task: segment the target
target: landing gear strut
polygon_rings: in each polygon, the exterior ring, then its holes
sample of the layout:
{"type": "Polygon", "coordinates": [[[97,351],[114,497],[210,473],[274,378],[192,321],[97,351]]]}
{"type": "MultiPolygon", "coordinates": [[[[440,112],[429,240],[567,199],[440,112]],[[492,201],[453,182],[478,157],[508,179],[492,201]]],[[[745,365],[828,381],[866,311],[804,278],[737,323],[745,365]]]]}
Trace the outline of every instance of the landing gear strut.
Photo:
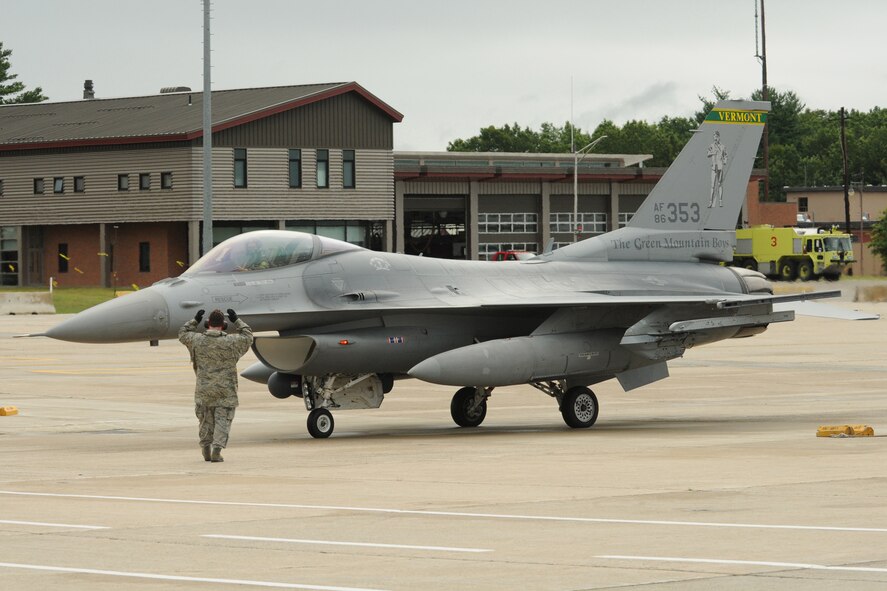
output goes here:
{"type": "Polygon", "coordinates": [[[482,423],[486,415],[487,409],[487,399],[491,395],[492,388],[472,387],[465,387],[458,390],[454,395],[451,402],[451,416],[456,424],[463,427],[477,427],[482,423]]]}

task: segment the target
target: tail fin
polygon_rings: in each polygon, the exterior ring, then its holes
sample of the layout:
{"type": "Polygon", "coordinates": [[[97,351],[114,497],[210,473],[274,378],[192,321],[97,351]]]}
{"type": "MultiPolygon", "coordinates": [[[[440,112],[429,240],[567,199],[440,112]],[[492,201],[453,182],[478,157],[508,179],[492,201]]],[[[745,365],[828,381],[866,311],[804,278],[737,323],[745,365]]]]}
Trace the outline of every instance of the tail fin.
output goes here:
{"type": "Polygon", "coordinates": [[[748,183],[758,146],[770,107],[769,102],[735,101],[719,101],[642,204],[627,226],[559,249],[545,256],[553,260],[571,259],[625,261],[732,261],[736,226],[741,208],[746,196],[748,183]]]}
{"type": "Polygon", "coordinates": [[[746,195],[748,182],[770,106],[769,102],[735,101],[719,101],[643,203],[629,223],[629,227],[670,230],[734,230],[746,195]]]}

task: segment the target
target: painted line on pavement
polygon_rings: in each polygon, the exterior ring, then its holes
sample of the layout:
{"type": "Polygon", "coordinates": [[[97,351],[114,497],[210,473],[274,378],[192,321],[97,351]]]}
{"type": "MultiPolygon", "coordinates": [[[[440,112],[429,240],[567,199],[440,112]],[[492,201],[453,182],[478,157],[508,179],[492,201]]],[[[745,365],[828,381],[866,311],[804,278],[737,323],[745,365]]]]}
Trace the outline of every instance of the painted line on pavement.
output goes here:
{"type": "Polygon", "coordinates": [[[81,525],[65,524],[58,523],[36,522],[25,521],[7,520],[0,520],[0,524],[25,525],[47,527],[69,528],[86,529],[92,530],[111,529],[105,526],[81,525]]]}
{"type": "Polygon", "coordinates": [[[180,367],[149,367],[127,368],[89,368],[55,369],[32,369],[30,373],[56,375],[85,376],[105,376],[128,375],[136,373],[165,374],[170,374],[177,373],[184,370],[186,366],[180,367]]]}
{"type": "Polygon", "coordinates": [[[26,564],[0,562],[0,567],[7,568],[79,574],[88,574],[108,576],[160,580],[210,583],[271,588],[297,589],[321,591],[382,591],[384,590],[361,588],[287,583],[233,579],[194,577],[134,572],[79,568],[26,564]]]}
{"type": "Polygon", "coordinates": [[[107,500],[157,503],[276,508],[374,513],[427,516],[460,517],[479,519],[491,519],[580,523],[607,523],[614,524],[733,528],[820,531],[875,533],[887,533],[887,528],[823,526],[776,524],[763,524],[654,520],[530,515],[401,509],[324,505],[198,500],[140,497],[11,491],[0,490],[0,494],[6,495],[107,500]]]}
{"type": "Polygon", "coordinates": [[[716,559],[668,557],[629,556],[621,555],[601,555],[594,558],[639,561],[651,561],[706,564],[762,566],[786,568],[839,571],[887,573],[887,568],[866,567],[832,566],[815,564],[783,562],[716,559]]]}
{"type": "Polygon", "coordinates": [[[424,550],[431,551],[477,553],[493,552],[491,549],[465,548],[451,547],[410,545],[375,543],[318,540],[265,537],[230,535],[209,534],[200,536],[206,538],[274,542],[325,545],[350,546],[395,549],[424,550]]]}

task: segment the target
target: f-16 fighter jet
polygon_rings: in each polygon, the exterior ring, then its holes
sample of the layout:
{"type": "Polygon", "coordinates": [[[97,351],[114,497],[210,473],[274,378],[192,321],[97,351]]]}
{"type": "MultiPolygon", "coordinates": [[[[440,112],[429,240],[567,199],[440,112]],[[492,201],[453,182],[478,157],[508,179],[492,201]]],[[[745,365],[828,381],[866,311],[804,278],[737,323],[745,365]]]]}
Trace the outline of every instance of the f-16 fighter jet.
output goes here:
{"type": "Polygon", "coordinates": [[[327,437],[334,431],[333,411],[379,407],[401,378],[410,378],[457,387],[450,406],[453,421],[466,428],[483,423],[492,391],[499,386],[530,384],[555,400],[566,424],[574,428],[590,428],[598,418],[599,403],[589,386],[614,378],[628,391],[668,377],[668,361],[682,356],[690,347],[763,333],[770,323],[794,320],[784,302],[831,296],[838,292],[774,297],[770,283],[757,271],[721,265],[732,260],[736,226],[770,103],[722,100],[714,108],[626,226],[523,261],[509,263],[445,260],[373,251],[328,238],[289,231],[256,231],[228,239],[208,252],[180,276],[87,310],[50,329],[44,336],[75,342],[107,343],[175,338],[179,327],[200,309],[233,308],[257,332],[272,332],[256,338],[253,348],[259,362],[242,372],[245,378],[265,383],[276,398],[301,397],[308,412],[308,431],[315,437],[327,437]]]}

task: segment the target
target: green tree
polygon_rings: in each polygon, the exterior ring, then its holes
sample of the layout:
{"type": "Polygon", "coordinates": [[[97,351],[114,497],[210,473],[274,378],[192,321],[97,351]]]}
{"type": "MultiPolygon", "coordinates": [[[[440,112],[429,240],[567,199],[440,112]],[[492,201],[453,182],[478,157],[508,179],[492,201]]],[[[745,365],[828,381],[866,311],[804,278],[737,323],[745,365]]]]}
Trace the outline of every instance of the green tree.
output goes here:
{"type": "Polygon", "coordinates": [[[604,120],[598,125],[593,134],[594,137],[608,136],[598,145],[597,152],[607,153],[637,154],[648,153],[654,157],[645,163],[646,166],[668,167],[689,139],[691,130],[698,126],[691,118],[672,117],[663,117],[658,123],[652,123],[636,120],[628,121],[621,127],[609,120],[604,120]]]}
{"type": "Polygon", "coordinates": [[[881,258],[883,265],[887,266],[887,209],[881,215],[878,221],[873,224],[871,234],[870,250],[881,258]]]}
{"type": "MultiPolygon", "coordinates": [[[[447,150],[457,152],[509,152],[532,153],[571,153],[570,123],[566,123],[560,127],[548,122],[541,124],[539,131],[524,127],[516,123],[512,125],[506,124],[500,127],[490,126],[481,129],[478,135],[465,139],[457,139],[448,143],[447,150]]],[[[588,134],[576,127],[575,145],[580,148],[591,141],[588,134]]]]}
{"type": "Polygon", "coordinates": [[[699,100],[702,104],[702,108],[694,114],[694,118],[697,124],[701,124],[705,119],[708,114],[714,107],[717,102],[723,100],[728,100],[730,97],[730,91],[722,89],[717,86],[713,86],[711,90],[712,99],[701,95],[697,95],[699,100]]]}
{"type": "Polygon", "coordinates": [[[48,98],[42,94],[42,90],[39,86],[31,90],[25,90],[25,86],[21,81],[16,81],[17,75],[10,73],[11,65],[9,58],[12,54],[12,49],[3,49],[3,43],[0,41],[0,104],[25,103],[32,103],[45,101],[48,98]]]}
{"type": "MultiPolygon", "coordinates": [[[[784,200],[783,186],[839,185],[843,183],[843,161],[841,152],[839,114],[834,111],[808,108],[796,93],[770,87],[771,110],[768,120],[770,155],[770,197],[775,200],[784,200]]],[[[700,124],[718,101],[730,98],[730,91],[714,86],[709,97],[699,96],[702,108],[691,117],[664,117],[655,123],[633,120],[621,125],[603,119],[590,136],[577,128],[576,147],[581,148],[594,138],[607,136],[594,150],[600,153],[652,154],[653,158],[646,165],[666,167],[671,164],[690,137],[690,132],[700,124]]],[[[876,107],[867,112],[850,110],[846,130],[850,170],[855,180],[863,180],[869,184],[887,184],[887,109],[876,107]]],[[[451,141],[448,150],[459,151],[570,152],[570,128],[568,122],[561,127],[545,122],[538,132],[515,124],[496,128],[492,126],[482,129],[479,135],[468,139],[451,141]]],[[[753,100],[761,100],[761,92],[757,90],[750,95],[753,100]]],[[[762,149],[756,164],[762,166],[762,149]]]]}

